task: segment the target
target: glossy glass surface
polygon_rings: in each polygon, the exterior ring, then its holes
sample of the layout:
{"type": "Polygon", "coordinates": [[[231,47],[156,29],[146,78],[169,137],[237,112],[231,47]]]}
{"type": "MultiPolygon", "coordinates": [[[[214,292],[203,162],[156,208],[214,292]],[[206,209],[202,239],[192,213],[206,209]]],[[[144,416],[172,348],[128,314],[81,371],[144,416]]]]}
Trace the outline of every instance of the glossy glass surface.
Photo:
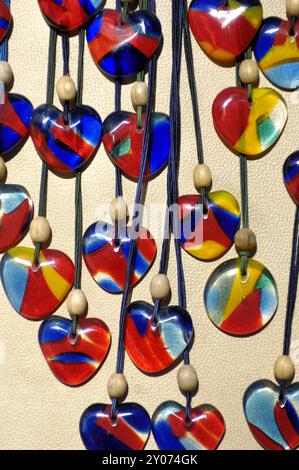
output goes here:
{"type": "Polygon", "coordinates": [[[191,422],[186,424],[186,411],[183,406],[173,401],[166,401],[159,406],[154,413],[152,420],[153,432],[157,445],[160,450],[216,450],[220,443],[225,433],[225,422],[220,412],[212,405],[206,404],[196,407],[191,410],[191,422]]]}
{"type": "MultiPolygon", "coordinates": [[[[98,285],[107,292],[115,294],[120,294],[124,289],[130,241],[130,227],[125,227],[119,231],[118,238],[118,243],[115,243],[115,227],[104,222],[99,221],[91,225],[86,231],[83,238],[83,258],[90,273],[98,285]]],[[[134,286],[146,275],[155,259],[157,250],[155,241],[149,231],[141,227],[136,242],[136,249],[134,267],[132,270],[130,286],[134,286]]]]}
{"type": "Polygon", "coordinates": [[[69,257],[60,251],[49,249],[43,249],[40,254],[39,265],[34,265],[34,248],[23,247],[19,246],[8,251],[2,258],[0,267],[1,279],[4,290],[13,308],[24,317],[30,320],[42,320],[55,311],[62,303],[71,289],[74,281],[74,266],[69,257]]]}
{"type": "Polygon", "coordinates": [[[220,329],[228,334],[243,336],[255,333],[262,329],[272,318],[276,311],[278,303],[278,295],[275,281],[270,272],[266,269],[264,265],[253,259],[249,259],[248,267],[246,276],[242,276],[240,270],[240,259],[236,258],[225,262],[216,268],[209,278],[205,287],[204,298],[206,310],[211,321],[220,329]]]}
{"type": "Polygon", "coordinates": [[[288,114],[286,104],[281,95],[275,90],[268,88],[253,88],[252,103],[249,103],[247,89],[236,87],[231,87],[220,92],[214,101],[212,110],[214,125],[220,137],[226,145],[236,152],[244,154],[250,157],[256,157],[263,154],[273,146],[279,138],[285,126],[288,114]]]}
{"type": "Polygon", "coordinates": [[[291,26],[291,22],[275,17],[270,17],[265,19],[259,33],[254,49],[256,59],[262,71],[269,80],[276,86],[289,90],[296,90],[299,85],[299,25],[296,21],[294,28],[295,35],[290,37],[291,26]]]}
{"type": "Polygon", "coordinates": [[[118,406],[118,414],[115,423],[111,418],[111,405],[101,404],[95,404],[86,409],[82,415],[80,423],[80,431],[82,440],[87,450],[113,451],[114,450],[124,451],[135,450],[133,451],[143,450],[147,442],[151,428],[151,420],[146,410],[140,405],[133,403],[126,403],[118,406]]]}
{"type": "Polygon", "coordinates": [[[141,301],[137,301],[128,306],[125,328],[125,347],[128,354],[135,365],[145,373],[157,373],[167,370],[176,361],[181,358],[183,352],[189,344],[193,336],[193,326],[191,317],[186,310],[177,306],[170,306],[159,310],[157,317],[157,321],[153,324],[152,317],[154,308],[151,304],[141,301]]]}
{"type": "Polygon", "coordinates": [[[12,22],[12,18],[10,10],[6,4],[4,0],[0,0],[0,43],[4,40],[8,33],[10,29],[12,22]]]}
{"type": "Polygon", "coordinates": [[[259,0],[229,0],[225,6],[225,0],[192,0],[189,11],[189,21],[191,29],[196,39],[206,54],[216,61],[223,63],[230,63],[235,61],[237,57],[245,51],[251,43],[257,32],[262,22],[263,13],[261,4],[259,0]]]}
{"type": "Polygon", "coordinates": [[[38,0],[39,6],[47,22],[54,28],[64,32],[73,32],[79,29],[92,19],[106,3],[106,0],[38,0]]]}
{"type": "MultiPolygon", "coordinates": [[[[146,117],[143,113],[143,128],[138,130],[137,123],[137,114],[121,111],[110,114],[103,123],[103,143],[107,154],[115,165],[120,168],[123,174],[129,178],[137,181],[139,176],[143,143],[144,139],[144,130],[146,117]]],[[[170,126],[169,117],[161,113],[152,113],[152,119],[151,142],[151,151],[147,163],[145,173],[145,179],[150,179],[156,176],[166,165],[168,161],[170,150],[170,126]]]]}
{"type": "Polygon", "coordinates": [[[4,184],[0,184],[0,252],[4,252],[16,245],[23,239],[27,232],[33,216],[33,203],[29,194],[25,188],[18,185],[4,184]]]}
{"type": "Polygon", "coordinates": [[[283,403],[279,401],[280,387],[268,380],[260,380],[249,386],[244,395],[243,403],[245,416],[251,431],[256,440],[267,450],[291,450],[296,449],[299,445],[299,384],[295,383],[285,390],[285,399],[283,403]]]}
{"type": "Polygon", "coordinates": [[[3,157],[8,157],[14,154],[18,150],[25,141],[29,134],[30,119],[33,111],[33,107],[29,100],[21,95],[9,93],[4,95],[4,103],[0,105],[0,155],[3,157]]]}
{"type": "Polygon", "coordinates": [[[97,112],[90,107],[82,105],[75,108],[69,112],[68,124],[64,122],[63,112],[52,105],[44,104],[35,109],[33,113],[30,127],[32,140],[38,153],[43,160],[47,163],[48,167],[55,171],[65,173],[72,173],[80,168],[90,160],[95,154],[101,141],[102,131],[102,122],[97,112]]]}
{"type": "Polygon", "coordinates": [[[56,316],[52,316],[41,324],[39,331],[39,343],[44,356],[51,370],[57,379],[66,385],[73,386],[78,386],[83,384],[93,377],[103,363],[107,355],[111,341],[110,331],[104,322],[95,318],[79,319],[77,329],[77,336],[72,338],[72,320],[65,318],[56,316]]]}
{"type": "Polygon", "coordinates": [[[198,259],[206,261],[212,261],[224,255],[231,247],[234,240],[234,236],[240,225],[240,210],[238,202],[230,193],[223,191],[217,191],[208,194],[206,200],[206,205],[207,213],[203,213],[202,199],[199,194],[191,195],[186,195],[179,197],[178,201],[180,209],[181,233],[181,245],[188,253],[198,259]]]}
{"type": "Polygon", "coordinates": [[[121,17],[121,13],[115,10],[105,9],[93,20],[87,31],[87,39],[91,55],[97,65],[104,74],[112,78],[124,78],[134,76],[140,71],[144,69],[158,47],[162,36],[161,25],[158,19],[153,13],[146,11],[139,11],[131,13],[127,16],[127,20],[122,24],[121,17]]]}
{"type": "Polygon", "coordinates": [[[299,152],[297,151],[289,156],[286,160],[283,167],[283,172],[284,182],[289,194],[293,200],[296,205],[299,205],[299,152]]]}

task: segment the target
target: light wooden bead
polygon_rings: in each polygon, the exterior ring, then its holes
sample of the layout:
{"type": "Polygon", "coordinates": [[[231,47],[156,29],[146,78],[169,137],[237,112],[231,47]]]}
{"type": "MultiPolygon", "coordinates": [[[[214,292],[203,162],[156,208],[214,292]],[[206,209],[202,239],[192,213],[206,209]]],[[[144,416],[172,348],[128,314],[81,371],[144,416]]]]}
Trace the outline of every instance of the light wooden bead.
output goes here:
{"type": "Polygon", "coordinates": [[[67,300],[67,308],[70,315],[75,316],[85,316],[87,312],[88,306],[87,298],[86,297],[84,293],[84,292],[79,289],[75,289],[69,293],[67,300]]]}
{"type": "Polygon", "coordinates": [[[77,93],[75,84],[71,77],[70,77],[66,75],[60,78],[57,82],[56,87],[56,91],[59,98],[62,102],[67,101],[73,101],[75,98],[77,93]]]}
{"type": "Polygon", "coordinates": [[[5,162],[3,158],[1,156],[0,159],[0,181],[3,181],[5,179],[6,173],[7,171],[5,162]]]}
{"type": "Polygon", "coordinates": [[[212,186],[212,177],[211,172],[208,166],[204,164],[199,164],[197,165],[196,165],[193,171],[193,177],[194,185],[197,191],[200,192],[201,188],[206,188],[209,192],[212,186]]]}
{"type": "Polygon", "coordinates": [[[14,75],[11,67],[9,63],[5,61],[0,61],[0,81],[4,84],[6,91],[10,91],[12,89],[14,82],[14,75]]]}
{"type": "Polygon", "coordinates": [[[189,365],[183,365],[179,370],[177,374],[177,380],[179,388],[183,394],[188,392],[192,393],[196,392],[196,391],[198,387],[198,379],[197,374],[193,366],[189,365]]]}
{"type": "Polygon", "coordinates": [[[168,277],[164,274],[157,274],[151,281],[150,287],[150,291],[151,295],[154,300],[158,299],[161,300],[165,299],[169,296],[170,292],[170,285],[168,277]]]}
{"type": "Polygon", "coordinates": [[[299,16],[299,0],[286,0],[286,11],[288,16],[290,17],[295,16],[299,16]]]}
{"type": "Polygon", "coordinates": [[[282,355],[277,358],[274,364],[274,375],[276,379],[278,382],[283,381],[291,382],[293,380],[295,373],[295,367],[291,357],[286,355],[282,355]]]}
{"type": "Polygon", "coordinates": [[[241,62],[239,70],[239,76],[241,81],[245,84],[252,84],[257,82],[259,77],[259,69],[257,64],[255,60],[250,59],[246,59],[241,62]]]}
{"type": "Polygon", "coordinates": [[[37,217],[32,220],[32,221],[30,225],[29,232],[31,239],[33,243],[39,243],[43,244],[48,242],[50,240],[51,236],[51,229],[50,225],[48,221],[45,217],[37,217]]]}
{"type": "Polygon", "coordinates": [[[240,228],[236,233],[234,239],[235,246],[237,253],[239,253],[245,251],[249,252],[252,257],[256,253],[257,243],[255,234],[251,229],[247,228],[240,228]]]}
{"type": "Polygon", "coordinates": [[[110,215],[113,223],[117,222],[119,223],[121,222],[125,224],[127,220],[128,212],[127,204],[126,203],[122,197],[119,197],[112,200],[110,208],[110,215]]]}
{"type": "Polygon", "coordinates": [[[126,395],[128,388],[128,386],[126,378],[123,374],[118,373],[114,373],[109,377],[107,385],[107,391],[109,395],[109,396],[112,400],[113,398],[118,399],[122,398],[126,395]]]}
{"type": "Polygon", "coordinates": [[[147,105],[148,97],[148,87],[146,83],[144,82],[135,82],[131,89],[131,99],[133,107],[135,108],[139,106],[145,106],[147,105]]]}

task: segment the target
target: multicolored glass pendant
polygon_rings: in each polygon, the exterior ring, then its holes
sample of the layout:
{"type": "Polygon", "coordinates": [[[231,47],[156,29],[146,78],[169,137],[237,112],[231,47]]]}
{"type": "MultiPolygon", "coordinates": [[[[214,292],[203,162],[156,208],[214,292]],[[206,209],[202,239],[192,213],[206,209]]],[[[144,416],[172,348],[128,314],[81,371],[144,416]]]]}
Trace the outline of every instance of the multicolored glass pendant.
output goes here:
{"type": "Polygon", "coordinates": [[[211,59],[224,64],[234,63],[237,58],[246,50],[251,43],[260,27],[263,16],[263,12],[261,4],[259,0],[218,0],[193,0],[190,5],[189,14],[189,23],[192,31],[197,41],[204,51],[211,59]]]}
{"type": "Polygon", "coordinates": [[[86,409],[82,415],[80,423],[80,431],[82,440],[87,450],[98,450],[103,451],[107,450],[124,451],[132,450],[134,451],[143,450],[147,442],[151,428],[151,420],[146,410],[138,404],[132,403],[126,403],[118,406],[117,411],[117,416],[114,422],[111,417],[111,405],[101,404],[95,404],[86,409]]]}
{"type": "Polygon", "coordinates": [[[74,32],[82,27],[87,23],[98,13],[105,3],[105,0],[38,0],[39,6],[46,20],[49,24],[52,27],[63,32],[74,32]]]}
{"type": "Polygon", "coordinates": [[[97,65],[104,74],[112,78],[127,78],[135,75],[139,72],[143,70],[159,46],[162,36],[161,25],[157,17],[152,13],[148,11],[139,11],[128,14],[123,24],[121,12],[109,9],[105,9],[99,13],[87,29],[87,39],[91,55],[97,65]]]}
{"type": "Polygon", "coordinates": [[[294,35],[290,36],[291,28],[291,22],[277,17],[270,17],[265,19],[261,28],[256,42],[254,48],[254,53],[260,68],[265,75],[274,85],[287,90],[294,90],[298,89],[299,83],[299,25],[298,20],[294,25],[294,35]]]}
{"type": "MultiPolygon", "coordinates": [[[[115,235],[115,226],[100,221],[91,225],[86,231],[83,238],[83,255],[85,263],[91,275],[99,286],[107,292],[115,294],[120,294],[124,289],[129,252],[131,227],[126,227],[119,232],[117,243],[115,235]]],[[[155,259],[157,250],[155,241],[149,231],[141,227],[136,238],[136,243],[135,262],[132,270],[130,286],[134,286],[146,275],[155,259]]]]}
{"type": "MultiPolygon", "coordinates": [[[[140,130],[137,126],[137,114],[128,112],[121,111],[110,114],[103,123],[103,143],[107,154],[113,163],[121,170],[124,175],[137,182],[139,176],[140,170],[146,116],[144,112],[142,120],[143,125],[140,130]]],[[[170,126],[169,117],[162,113],[152,113],[151,136],[151,148],[145,171],[145,180],[153,178],[163,170],[167,164],[170,151],[170,126]]]]}
{"type": "Polygon", "coordinates": [[[73,386],[78,386],[84,384],[94,376],[104,361],[110,348],[111,338],[110,332],[106,324],[99,319],[93,318],[80,318],[77,327],[77,333],[76,337],[72,337],[72,320],[65,318],[56,316],[52,316],[41,324],[39,331],[39,343],[44,356],[51,370],[57,379],[66,385],[73,386]]]}
{"type": "Polygon", "coordinates": [[[225,433],[225,423],[223,417],[219,411],[211,405],[205,404],[191,409],[190,422],[186,422],[186,411],[183,406],[174,401],[166,401],[159,406],[154,413],[152,420],[153,432],[159,450],[216,450],[220,443],[225,433]]]}
{"type": "Polygon", "coordinates": [[[32,115],[30,130],[32,139],[36,149],[41,158],[47,163],[48,167],[55,171],[65,173],[73,173],[87,163],[95,154],[101,142],[102,130],[102,122],[97,112],[89,106],[81,105],[69,111],[68,116],[68,123],[65,122],[63,112],[52,105],[44,104],[35,109],[32,115]]]}
{"type": "Polygon", "coordinates": [[[284,182],[289,194],[296,205],[299,205],[299,151],[296,151],[289,156],[286,160],[283,167],[283,172],[284,182]]]}
{"type": "Polygon", "coordinates": [[[252,103],[248,99],[248,93],[247,89],[239,87],[230,87],[220,92],[214,101],[212,111],[214,125],[220,137],[227,146],[236,153],[244,154],[249,157],[256,157],[261,155],[271,148],[278,140],[286,124],[287,118],[287,107],[285,102],[281,95],[275,90],[268,88],[254,88],[252,91],[252,103]]]}
{"type": "Polygon", "coordinates": [[[10,9],[3,0],[0,0],[0,43],[3,41],[9,32],[12,22],[12,18],[11,14],[10,9]]]}
{"type": "Polygon", "coordinates": [[[233,335],[244,336],[255,333],[262,329],[273,317],[276,311],[278,304],[278,294],[275,281],[270,272],[266,269],[264,265],[253,259],[248,259],[247,276],[242,276],[240,268],[241,259],[237,258],[224,262],[212,273],[207,282],[205,287],[204,300],[207,313],[212,322],[220,329],[226,333],[233,335]]]}
{"type": "Polygon", "coordinates": [[[192,195],[186,195],[179,197],[178,202],[180,209],[179,213],[181,226],[181,245],[188,253],[198,259],[205,261],[212,261],[224,255],[231,247],[233,243],[235,234],[239,227],[240,223],[240,210],[238,202],[230,193],[223,191],[216,191],[208,194],[206,198],[206,211],[204,214],[202,203],[202,198],[200,194],[192,195]]]}
{"type": "Polygon", "coordinates": [[[245,392],[243,403],[245,416],[251,431],[256,440],[267,450],[291,450],[296,449],[299,445],[299,384],[297,383],[292,385],[285,390],[285,397],[283,402],[279,401],[280,391],[280,387],[268,380],[261,380],[252,384],[245,392]]]}
{"type": "Polygon", "coordinates": [[[0,268],[1,279],[4,290],[13,308],[24,317],[30,320],[42,320],[54,312],[62,303],[71,289],[74,281],[74,266],[69,257],[60,251],[49,249],[42,249],[40,255],[39,264],[35,266],[34,259],[34,248],[20,247],[11,248],[2,258],[0,268]]]}
{"type": "Polygon", "coordinates": [[[8,157],[21,147],[29,134],[30,119],[33,111],[33,107],[29,100],[21,95],[12,93],[3,95],[4,102],[0,106],[0,155],[3,157],[8,157]]]}
{"type": "Polygon", "coordinates": [[[181,358],[182,354],[186,349],[190,343],[194,335],[192,320],[188,312],[182,308],[177,306],[169,306],[158,311],[157,317],[155,322],[153,322],[153,314],[154,308],[151,304],[141,301],[137,301],[128,306],[125,328],[125,338],[124,342],[126,350],[131,359],[138,368],[146,373],[159,373],[166,370],[181,358]]]}

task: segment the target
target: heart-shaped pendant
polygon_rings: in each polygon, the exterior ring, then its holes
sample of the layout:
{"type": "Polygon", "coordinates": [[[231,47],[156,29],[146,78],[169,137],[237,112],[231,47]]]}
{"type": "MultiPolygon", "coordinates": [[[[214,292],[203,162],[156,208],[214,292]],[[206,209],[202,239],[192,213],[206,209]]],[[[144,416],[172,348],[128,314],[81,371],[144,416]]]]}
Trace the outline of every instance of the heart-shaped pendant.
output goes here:
{"type": "Polygon", "coordinates": [[[16,245],[23,239],[27,232],[33,216],[33,203],[29,194],[25,188],[18,185],[4,184],[0,184],[0,252],[4,252],[16,245]]]}
{"type": "Polygon", "coordinates": [[[289,194],[293,200],[296,205],[299,205],[299,152],[297,151],[289,156],[286,160],[283,167],[283,172],[284,182],[289,194]]]}
{"type": "Polygon", "coordinates": [[[238,153],[244,154],[250,157],[256,157],[264,153],[272,147],[279,138],[286,124],[288,114],[286,104],[281,95],[275,90],[268,88],[254,88],[252,91],[252,103],[248,99],[248,93],[246,89],[238,87],[230,87],[220,92],[214,101],[212,111],[214,125],[220,137],[229,148],[238,153]]]}
{"type": "Polygon", "coordinates": [[[62,303],[71,289],[74,281],[74,266],[70,258],[61,251],[49,249],[43,249],[40,254],[39,264],[35,266],[34,259],[34,248],[20,247],[11,248],[2,258],[0,268],[2,284],[6,294],[13,308],[24,317],[30,320],[42,320],[54,312],[62,303]]]}
{"type": "Polygon", "coordinates": [[[225,262],[216,268],[209,278],[205,286],[204,299],[205,305],[208,315],[211,320],[218,328],[226,333],[233,335],[244,336],[255,333],[262,329],[273,317],[276,311],[278,304],[278,294],[275,281],[270,272],[259,262],[253,259],[248,259],[247,275],[243,276],[240,269],[241,259],[237,258],[225,262]]]}
{"type": "MultiPolygon", "coordinates": [[[[145,114],[143,114],[143,128],[138,130],[137,123],[137,114],[128,112],[121,111],[110,114],[103,123],[103,143],[107,154],[110,158],[113,164],[120,168],[123,174],[129,178],[137,181],[139,177],[141,161],[142,150],[144,138],[145,114]]],[[[170,124],[169,117],[162,113],[153,113],[152,116],[150,153],[146,167],[145,174],[145,179],[147,180],[152,178],[162,171],[168,161],[170,150],[170,124]]]]}
{"type": "Polygon", "coordinates": [[[95,318],[79,319],[77,329],[77,333],[76,337],[72,337],[72,320],[56,316],[52,316],[41,324],[39,331],[39,343],[44,356],[51,370],[57,379],[66,385],[73,386],[78,386],[84,384],[94,376],[104,361],[110,348],[111,338],[110,332],[106,324],[102,321],[95,318]]]}
{"type": "Polygon", "coordinates": [[[261,4],[259,0],[228,0],[227,2],[223,0],[193,0],[190,5],[189,14],[189,21],[191,29],[197,41],[207,55],[215,61],[225,64],[230,64],[235,62],[236,58],[246,50],[254,38],[261,24],[263,16],[263,12],[261,4]]]}
{"type": "Polygon", "coordinates": [[[279,401],[280,387],[269,380],[260,380],[249,386],[244,395],[243,404],[245,416],[251,431],[256,440],[267,450],[291,450],[296,449],[299,445],[299,383],[295,383],[285,390],[285,398],[283,402],[279,401]]]}
{"type": "Polygon", "coordinates": [[[170,306],[159,310],[155,324],[152,319],[154,307],[147,302],[137,301],[128,306],[125,328],[125,338],[124,342],[126,350],[131,359],[138,368],[146,373],[159,373],[166,370],[177,361],[188,346],[194,334],[192,320],[188,312],[182,308],[177,306],[170,306]]]}
{"type": "Polygon", "coordinates": [[[299,83],[299,25],[297,20],[294,26],[294,35],[290,36],[291,26],[291,22],[275,17],[270,17],[265,19],[261,28],[256,42],[254,48],[254,53],[260,68],[264,74],[274,85],[287,90],[294,90],[298,89],[299,83]]]}
{"type": "Polygon", "coordinates": [[[82,440],[87,450],[114,451],[127,451],[131,450],[136,451],[143,450],[147,442],[151,428],[151,420],[146,410],[138,404],[132,403],[126,403],[118,406],[116,419],[112,421],[111,414],[111,405],[101,404],[95,404],[86,409],[82,415],[80,422],[80,431],[82,440]]]}
{"type": "Polygon", "coordinates": [[[63,112],[52,105],[44,104],[35,109],[32,115],[30,130],[32,139],[36,149],[41,158],[47,163],[48,167],[58,172],[68,173],[72,173],[79,169],[89,160],[94,156],[101,142],[102,130],[102,123],[100,117],[96,111],[90,107],[84,105],[78,106],[68,112],[68,124],[64,122],[63,112]]]}
{"type": "MultiPolygon", "coordinates": [[[[122,293],[125,283],[127,264],[129,253],[131,227],[126,227],[119,232],[117,244],[115,241],[115,227],[104,222],[100,221],[91,225],[86,231],[83,238],[83,256],[87,267],[91,275],[99,286],[109,293],[118,294],[122,293]]],[[[130,286],[133,287],[146,275],[155,259],[157,250],[155,241],[149,231],[141,227],[137,236],[135,235],[136,246],[134,267],[131,275],[130,286]]]]}
{"type": "Polygon", "coordinates": [[[38,0],[39,6],[46,20],[50,25],[50,26],[63,32],[74,32],[81,28],[95,16],[105,4],[105,0],[38,0]]]}
{"type": "Polygon", "coordinates": [[[21,95],[9,93],[4,95],[4,103],[0,105],[0,155],[3,157],[8,157],[21,147],[29,134],[30,119],[33,111],[33,107],[29,100],[21,95]]]}
{"type": "Polygon", "coordinates": [[[94,61],[103,73],[112,78],[126,78],[134,76],[144,68],[157,49],[162,37],[161,25],[157,17],[152,13],[148,11],[141,11],[129,13],[125,22],[123,24],[121,13],[115,10],[107,9],[100,12],[87,29],[87,39],[90,51],[94,61]]]}
{"type": "Polygon", "coordinates": [[[191,409],[190,422],[186,422],[186,412],[183,406],[174,401],[166,401],[159,406],[154,413],[152,420],[153,432],[159,450],[216,450],[220,443],[225,433],[225,423],[223,417],[219,411],[211,405],[205,404],[191,409]]]}
{"type": "Polygon", "coordinates": [[[0,43],[4,40],[8,33],[10,29],[12,22],[12,18],[10,10],[6,4],[4,0],[0,0],[0,43]]]}
{"type": "Polygon", "coordinates": [[[206,198],[206,213],[204,214],[201,195],[186,195],[179,197],[178,202],[180,209],[179,213],[181,228],[181,245],[188,253],[198,259],[205,261],[212,261],[224,255],[231,247],[233,243],[235,234],[239,227],[240,223],[240,210],[238,202],[230,193],[223,191],[217,191],[208,194],[206,198]]]}

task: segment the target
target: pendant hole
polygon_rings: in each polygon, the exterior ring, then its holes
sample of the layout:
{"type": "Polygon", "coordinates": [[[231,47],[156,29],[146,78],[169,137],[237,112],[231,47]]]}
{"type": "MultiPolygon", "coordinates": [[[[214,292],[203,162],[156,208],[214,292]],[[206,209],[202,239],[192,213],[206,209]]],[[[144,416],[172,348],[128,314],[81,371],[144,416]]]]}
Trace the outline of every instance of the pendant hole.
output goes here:
{"type": "Polygon", "coordinates": [[[37,264],[33,263],[32,266],[32,268],[31,268],[34,273],[37,273],[41,268],[40,264],[39,263],[37,264]]]}
{"type": "Polygon", "coordinates": [[[110,423],[112,428],[113,428],[117,427],[118,423],[118,415],[117,410],[114,416],[110,416],[110,423]]]}
{"type": "Polygon", "coordinates": [[[296,40],[296,36],[294,35],[290,35],[290,42],[292,45],[295,41],[296,40]]]}
{"type": "Polygon", "coordinates": [[[158,323],[157,319],[153,319],[153,317],[150,321],[150,325],[152,330],[155,331],[156,331],[158,327],[158,323]]]}
{"type": "Polygon", "coordinates": [[[136,130],[137,134],[142,134],[144,132],[144,128],[143,127],[139,128],[137,126],[136,130]]]}
{"type": "Polygon", "coordinates": [[[74,347],[75,346],[76,346],[80,338],[80,333],[79,335],[78,331],[76,335],[70,334],[68,338],[70,345],[74,347]]]}
{"type": "Polygon", "coordinates": [[[247,270],[247,273],[245,275],[241,274],[241,282],[242,284],[246,284],[248,282],[249,278],[249,273],[247,270]]]}
{"type": "Polygon", "coordinates": [[[286,405],[286,400],[283,401],[281,400],[278,401],[278,406],[280,409],[284,409],[286,405]]]}

